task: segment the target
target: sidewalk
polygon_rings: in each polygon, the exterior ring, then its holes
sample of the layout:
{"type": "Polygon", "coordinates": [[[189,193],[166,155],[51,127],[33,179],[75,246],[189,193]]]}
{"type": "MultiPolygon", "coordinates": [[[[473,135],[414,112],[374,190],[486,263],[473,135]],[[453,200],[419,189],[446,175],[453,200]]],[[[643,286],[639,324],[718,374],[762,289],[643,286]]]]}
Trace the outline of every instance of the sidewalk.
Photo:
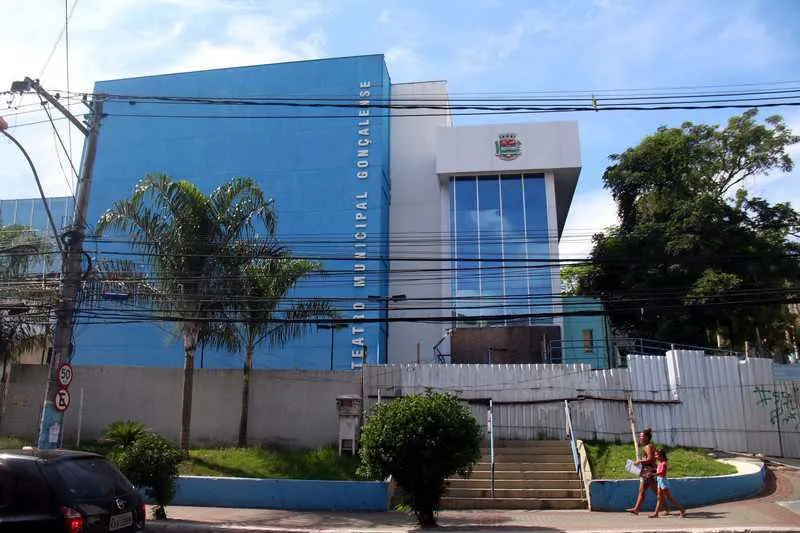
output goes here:
{"type": "MultiPolygon", "coordinates": [[[[800,500],[800,471],[776,468],[774,478],[766,495],[758,498],[689,510],[686,518],[682,519],[676,515],[650,519],[645,512],[636,517],[625,513],[604,513],[584,511],[442,511],[439,516],[440,528],[452,531],[507,531],[566,532],[573,533],[593,531],[636,532],[732,532],[779,531],[800,533],[800,514],[793,511],[794,506],[781,503],[800,500]]],[[[342,533],[349,532],[378,533],[404,533],[417,530],[414,520],[404,513],[358,513],[300,512],[273,510],[181,507],[169,507],[167,511],[170,519],[164,523],[150,521],[147,529],[154,532],[197,533],[214,531],[303,533],[310,532],[342,533]]]]}

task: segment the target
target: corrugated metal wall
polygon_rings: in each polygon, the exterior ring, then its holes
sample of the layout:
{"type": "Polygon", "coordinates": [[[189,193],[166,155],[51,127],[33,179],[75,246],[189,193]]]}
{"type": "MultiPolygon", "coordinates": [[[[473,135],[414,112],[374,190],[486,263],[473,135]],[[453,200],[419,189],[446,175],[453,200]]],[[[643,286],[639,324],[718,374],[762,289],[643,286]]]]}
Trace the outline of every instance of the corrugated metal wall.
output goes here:
{"type": "Polygon", "coordinates": [[[487,399],[493,399],[496,437],[502,439],[557,439],[565,437],[563,400],[569,400],[575,433],[579,438],[630,441],[631,435],[627,412],[627,397],[633,397],[637,428],[652,427],[658,443],[775,455],[800,457],[800,382],[773,382],[773,361],[766,359],[749,359],[742,361],[735,357],[707,356],[703,352],[678,350],[667,352],[666,356],[629,356],[627,368],[592,371],[589,365],[391,365],[366,367],[364,377],[368,408],[375,403],[379,390],[383,397],[421,393],[428,389],[453,392],[466,402],[485,428],[487,399]]]}

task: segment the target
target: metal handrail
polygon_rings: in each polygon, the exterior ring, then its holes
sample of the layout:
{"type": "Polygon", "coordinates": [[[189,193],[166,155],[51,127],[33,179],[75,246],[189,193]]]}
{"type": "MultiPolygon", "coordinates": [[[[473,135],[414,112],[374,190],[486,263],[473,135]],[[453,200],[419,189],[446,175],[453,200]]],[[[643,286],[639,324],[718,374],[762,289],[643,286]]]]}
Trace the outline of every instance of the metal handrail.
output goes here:
{"type": "Polygon", "coordinates": [[[489,407],[487,413],[487,427],[489,439],[490,453],[490,468],[491,490],[491,498],[495,498],[495,457],[494,442],[493,419],[493,400],[489,398],[489,407]]]}
{"type": "Polygon", "coordinates": [[[566,429],[567,437],[570,441],[570,445],[576,472],[581,483],[581,490],[583,493],[583,481],[580,461],[577,447],[577,443],[574,434],[571,417],[569,402],[565,399],[564,404],[566,424],[566,429]]]}

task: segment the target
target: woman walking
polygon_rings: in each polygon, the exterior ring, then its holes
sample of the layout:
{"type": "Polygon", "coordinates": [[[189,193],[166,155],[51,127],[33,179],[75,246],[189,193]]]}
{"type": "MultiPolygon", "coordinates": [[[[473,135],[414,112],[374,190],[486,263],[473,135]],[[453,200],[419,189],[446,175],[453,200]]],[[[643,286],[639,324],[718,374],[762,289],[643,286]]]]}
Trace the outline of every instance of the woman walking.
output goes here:
{"type": "MultiPolygon", "coordinates": [[[[658,495],[656,476],[656,459],[654,446],[652,444],[652,429],[648,427],[639,434],[639,443],[643,446],[643,452],[642,457],[637,459],[634,464],[641,466],[640,475],[640,482],[638,494],[634,507],[626,509],[627,512],[638,515],[644,500],[645,494],[648,489],[653,491],[654,494],[658,495]]],[[[665,514],[669,513],[668,507],[664,505],[665,514]]]]}
{"type": "Polygon", "coordinates": [[[655,452],[657,463],[656,473],[657,479],[657,502],[655,512],[648,517],[653,518],[658,518],[659,512],[667,499],[679,510],[681,518],[685,516],[685,508],[672,496],[668,480],[667,481],[668,461],[665,450],[660,448],[655,452]]]}

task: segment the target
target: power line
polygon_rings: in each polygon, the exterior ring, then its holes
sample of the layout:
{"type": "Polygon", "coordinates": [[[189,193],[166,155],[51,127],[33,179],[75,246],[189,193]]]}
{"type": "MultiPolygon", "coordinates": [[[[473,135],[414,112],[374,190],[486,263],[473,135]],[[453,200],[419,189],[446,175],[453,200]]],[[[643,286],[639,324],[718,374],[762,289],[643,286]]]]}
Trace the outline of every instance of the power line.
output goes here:
{"type": "MultiPolygon", "coordinates": [[[[42,107],[44,110],[52,127],[54,134],[66,156],[71,169],[77,180],[78,178],[78,173],[72,160],[70,151],[68,151],[53,120],[53,118],[44,99],[40,97],[42,107]]],[[[74,201],[76,199],[75,192],[62,167],[62,171],[68,188],[74,201]]],[[[59,156],[59,164],[62,162],[59,156]]],[[[67,129],[71,132],[71,127],[67,129]]]]}
{"type": "Polygon", "coordinates": [[[37,78],[41,78],[55,53],[61,41],[68,29],[68,23],[71,18],[78,3],[78,0],[74,0],[71,8],[65,17],[65,22],[60,31],[42,68],[41,69],[37,78]]]}

